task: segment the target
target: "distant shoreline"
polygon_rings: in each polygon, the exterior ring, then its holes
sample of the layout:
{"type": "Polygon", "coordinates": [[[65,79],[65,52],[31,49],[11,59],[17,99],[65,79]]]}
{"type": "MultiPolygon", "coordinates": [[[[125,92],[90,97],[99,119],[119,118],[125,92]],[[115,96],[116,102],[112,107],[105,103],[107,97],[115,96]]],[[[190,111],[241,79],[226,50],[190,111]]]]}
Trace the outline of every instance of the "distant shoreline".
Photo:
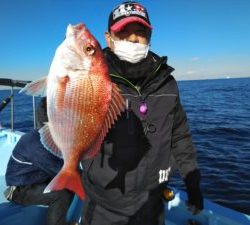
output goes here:
{"type": "Polygon", "coordinates": [[[196,79],[177,79],[178,83],[180,81],[198,81],[213,80],[221,80],[236,79],[249,79],[250,77],[250,76],[248,77],[231,77],[217,78],[210,78],[196,79]]]}
{"type": "MultiPolygon", "coordinates": [[[[178,83],[179,82],[185,82],[200,81],[206,81],[210,80],[208,81],[217,80],[224,80],[239,79],[250,79],[250,75],[249,77],[232,77],[216,78],[212,78],[196,79],[176,79],[178,83]]],[[[12,87],[1,86],[0,84],[0,90],[10,90],[11,88],[12,87]]],[[[20,89],[22,88],[19,88],[15,87],[14,90],[20,89]]]]}

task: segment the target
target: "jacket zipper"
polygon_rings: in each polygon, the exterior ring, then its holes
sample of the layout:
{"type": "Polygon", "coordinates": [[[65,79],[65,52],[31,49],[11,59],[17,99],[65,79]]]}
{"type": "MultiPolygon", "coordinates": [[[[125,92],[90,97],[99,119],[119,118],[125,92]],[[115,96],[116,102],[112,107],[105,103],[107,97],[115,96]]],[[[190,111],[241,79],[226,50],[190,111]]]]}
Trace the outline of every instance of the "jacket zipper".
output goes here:
{"type": "MultiPolygon", "coordinates": [[[[131,114],[131,101],[128,99],[126,99],[126,118],[128,122],[128,128],[127,126],[128,132],[131,135],[135,134],[134,133],[134,125],[133,116],[131,114]]],[[[141,97],[142,95],[140,91],[140,88],[135,86],[136,85],[133,85],[130,81],[123,77],[119,75],[114,74],[110,74],[110,76],[120,79],[124,81],[131,87],[136,91],[139,97],[139,98],[143,98],[141,97]]]]}

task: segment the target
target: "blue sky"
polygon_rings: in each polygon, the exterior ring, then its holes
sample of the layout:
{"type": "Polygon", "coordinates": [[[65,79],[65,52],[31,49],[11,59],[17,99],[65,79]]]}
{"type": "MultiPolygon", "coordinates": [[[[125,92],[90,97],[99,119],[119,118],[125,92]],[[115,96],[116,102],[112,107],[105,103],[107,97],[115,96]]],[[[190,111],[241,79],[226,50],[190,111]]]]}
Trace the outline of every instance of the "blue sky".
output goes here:
{"type": "MultiPolygon", "coordinates": [[[[151,42],[151,49],[160,55],[168,55],[168,63],[176,70],[173,74],[177,80],[194,79],[202,79],[232,77],[250,77],[250,0],[141,0],[140,2],[147,7],[153,28],[153,34],[151,42]]],[[[104,34],[107,28],[107,20],[111,9],[122,1],[115,0],[93,0],[89,1],[81,0],[0,0],[0,77],[9,77],[13,79],[23,79],[34,80],[47,74],[56,48],[63,40],[68,23],[75,24],[81,22],[85,23],[103,47],[105,47],[104,34]]]]}

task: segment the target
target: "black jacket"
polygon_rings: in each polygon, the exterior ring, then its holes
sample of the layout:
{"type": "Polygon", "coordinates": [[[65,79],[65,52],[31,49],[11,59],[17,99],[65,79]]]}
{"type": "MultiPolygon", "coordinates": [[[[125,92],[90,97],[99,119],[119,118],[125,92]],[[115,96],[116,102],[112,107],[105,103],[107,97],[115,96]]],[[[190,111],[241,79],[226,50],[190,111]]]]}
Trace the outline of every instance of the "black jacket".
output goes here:
{"type": "Polygon", "coordinates": [[[83,169],[83,183],[88,196],[97,203],[111,210],[120,212],[129,216],[133,214],[147,201],[150,190],[153,190],[168,179],[174,164],[176,164],[183,178],[190,172],[197,168],[196,155],[189,130],[186,115],[180,101],[177,84],[171,73],[174,69],[166,64],[167,58],[162,56],[162,58],[151,52],[144,61],[135,65],[120,61],[109,49],[105,49],[105,53],[108,61],[111,78],[120,88],[123,96],[126,100],[126,110],[111,129],[106,137],[101,150],[94,159],[82,161],[83,169]],[[146,104],[148,109],[146,115],[142,116],[139,111],[140,104],[146,104]]]}

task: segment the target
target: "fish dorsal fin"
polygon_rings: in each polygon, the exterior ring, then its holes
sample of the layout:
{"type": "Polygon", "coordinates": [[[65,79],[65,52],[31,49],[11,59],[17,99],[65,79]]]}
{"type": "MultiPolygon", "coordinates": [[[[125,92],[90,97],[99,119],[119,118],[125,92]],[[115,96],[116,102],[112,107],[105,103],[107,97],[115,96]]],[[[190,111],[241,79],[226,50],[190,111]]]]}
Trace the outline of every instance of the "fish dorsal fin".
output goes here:
{"type": "Polygon", "coordinates": [[[19,91],[19,93],[26,93],[27,95],[40,96],[44,97],[46,96],[47,86],[47,77],[44,77],[40,79],[27,84],[26,86],[19,91]]]}
{"type": "Polygon", "coordinates": [[[60,158],[64,158],[62,157],[62,153],[61,151],[57,146],[54,141],[51,135],[51,134],[48,123],[44,123],[46,124],[41,128],[39,130],[40,136],[40,140],[43,146],[50,152],[56,156],[60,158]]]}
{"type": "Polygon", "coordinates": [[[84,156],[84,159],[91,158],[95,156],[98,152],[105,137],[108,131],[115,122],[116,121],[118,117],[125,109],[125,103],[124,99],[120,93],[120,91],[117,85],[113,83],[112,84],[112,93],[111,100],[106,117],[104,122],[103,127],[100,133],[96,139],[94,140],[93,144],[84,156]]]}

